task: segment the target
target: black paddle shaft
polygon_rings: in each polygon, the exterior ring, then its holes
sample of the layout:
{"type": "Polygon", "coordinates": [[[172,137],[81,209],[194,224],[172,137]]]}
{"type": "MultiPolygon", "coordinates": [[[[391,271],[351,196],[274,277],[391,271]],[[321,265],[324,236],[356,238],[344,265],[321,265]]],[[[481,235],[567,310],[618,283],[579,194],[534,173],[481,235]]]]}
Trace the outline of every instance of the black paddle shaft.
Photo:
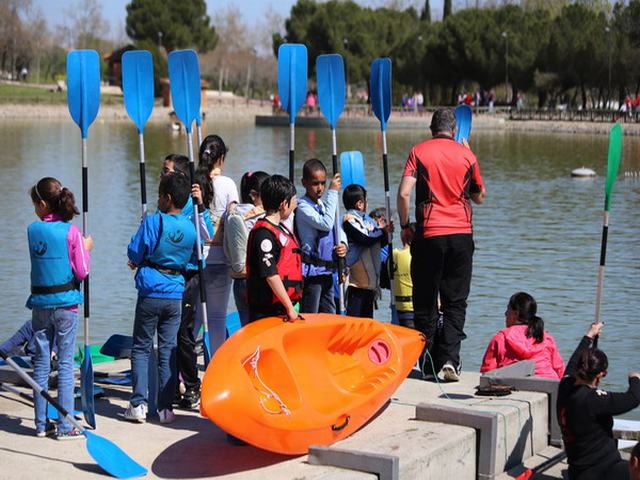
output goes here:
{"type": "MultiPolygon", "coordinates": [[[[389,183],[388,160],[388,156],[385,150],[383,153],[383,165],[384,185],[388,218],[386,220],[389,224],[391,220],[390,216],[391,216],[389,196],[389,192],[390,188],[389,183]]],[[[393,249],[392,234],[388,234],[388,242],[389,254],[387,258],[389,275],[391,281],[394,277],[393,249]]]]}
{"type": "Polygon", "coordinates": [[[289,178],[291,182],[294,182],[294,164],[295,152],[292,148],[290,151],[289,149],[289,178]]]}
{"type": "MultiPolygon", "coordinates": [[[[199,286],[200,296],[201,302],[206,304],[206,292],[204,278],[204,273],[201,259],[201,255],[197,255],[199,286]]],[[[198,229],[200,228],[199,212],[198,204],[196,198],[192,195],[195,228],[198,229]]],[[[189,168],[190,178],[192,185],[195,183],[195,169],[193,159],[189,163],[189,168]]],[[[197,244],[196,248],[198,248],[200,254],[201,250],[201,246],[197,244]]]]}
{"type": "MultiPolygon", "coordinates": [[[[88,214],[88,167],[83,165],[82,170],[82,187],[83,209],[85,229],[86,229],[86,226],[88,214]]],[[[87,275],[83,281],[84,293],[84,317],[89,319],[90,315],[90,297],[89,276],[87,275]]],[[[88,232],[84,231],[84,235],[86,236],[88,232]]]]}
{"type": "Polygon", "coordinates": [[[140,172],[141,194],[141,203],[146,206],[147,202],[146,189],[146,179],[145,164],[144,162],[140,162],[140,172]]]}
{"type": "MultiPolygon", "coordinates": [[[[338,283],[340,284],[344,283],[343,280],[343,273],[345,272],[346,266],[345,264],[346,262],[344,257],[338,257],[338,283]]],[[[338,162],[337,153],[332,153],[332,166],[334,175],[339,172],[338,167],[338,162]]],[[[336,244],[339,243],[340,239],[336,237],[336,244]]],[[[336,222],[340,222],[340,219],[336,218],[336,222]]]]}
{"type": "Polygon", "coordinates": [[[600,266],[603,267],[605,266],[606,252],[607,245],[608,231],[608,227],[607,225],[603,225],[602,236],[601,244],[600,261],[600,266]]]}

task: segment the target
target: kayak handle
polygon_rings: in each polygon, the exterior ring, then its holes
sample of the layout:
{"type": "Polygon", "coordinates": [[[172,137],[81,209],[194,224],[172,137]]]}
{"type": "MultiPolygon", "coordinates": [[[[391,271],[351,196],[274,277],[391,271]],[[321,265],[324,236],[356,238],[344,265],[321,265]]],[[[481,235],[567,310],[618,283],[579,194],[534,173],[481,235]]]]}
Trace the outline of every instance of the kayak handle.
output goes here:
{"type": "Polygon", "coordinates": [[[350,415],[347,415],[345,418],[344,422],[340,425],[335,425],[335,424],[331,426],[332,431],[339,431],[345,428],[349,423],[350,419],[350,415]]]}

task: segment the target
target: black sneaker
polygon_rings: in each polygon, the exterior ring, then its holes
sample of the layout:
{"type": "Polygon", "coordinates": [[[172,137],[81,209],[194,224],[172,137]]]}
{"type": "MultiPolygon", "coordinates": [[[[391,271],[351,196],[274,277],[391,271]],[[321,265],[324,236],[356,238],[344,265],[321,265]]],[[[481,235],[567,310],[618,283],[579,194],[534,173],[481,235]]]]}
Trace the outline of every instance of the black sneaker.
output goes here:
{"type": "Polygon", "coordinates": [[[446,382],[457,382],[460,380],[461,366],[455,366],[451,361],[447,361],[444,365],[440,371],[443,377],[446,382]]]}
{"type": "Polygon", "coordinates": [[[179,407],[183,409],[192,410],[197,410],[200,404],[200,395],[198,389],[188,389],[185,393],[179,403],[179,407]]]}

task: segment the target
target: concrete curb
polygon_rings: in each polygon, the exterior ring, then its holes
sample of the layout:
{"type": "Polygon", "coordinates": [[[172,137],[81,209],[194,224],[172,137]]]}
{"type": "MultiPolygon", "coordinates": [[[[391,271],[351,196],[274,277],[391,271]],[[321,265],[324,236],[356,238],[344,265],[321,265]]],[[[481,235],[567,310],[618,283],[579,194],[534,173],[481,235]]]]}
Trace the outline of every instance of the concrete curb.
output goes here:
{"type": "Polygon", "coordinates": [[[316,465],[331,466],[361,471],[376,474],[380,480],[399,480],[400,477],[399,458],[396,456],[343,449],[332,448],[321,446],[313,446],[309,448],[308,457],[309,464],[316,465]]]}

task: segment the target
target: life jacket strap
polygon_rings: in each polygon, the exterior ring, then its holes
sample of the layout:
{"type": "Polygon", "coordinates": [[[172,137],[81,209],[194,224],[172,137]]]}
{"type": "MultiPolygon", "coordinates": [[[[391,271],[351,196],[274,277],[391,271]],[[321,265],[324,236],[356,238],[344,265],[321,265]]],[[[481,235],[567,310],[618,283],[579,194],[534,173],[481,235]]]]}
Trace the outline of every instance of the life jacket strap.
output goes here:
{"type": "Polygon", "coordinates": [[[53,294],[60,293],[73,290],[79,290],[80,286],[80,282],[75,279],[64,284],[48,286],[31,286],[31,294],[53,294]]]}
{"type": "Polygon", "coordinates": [[[396,295],[395,297],[395,301],[398,302],[412,302],[412,296],[400,296],[396,295]]]}
{"type": "Polygon", "coordinates": [[[160,273],[177,276],[182,275],[182,271],[180,270],[164,267],[153,262],[146,260],[142,263],[141,267],[142,266],[146,266],[154,269],[160,272],[160,273]]]}
{"type": "Polygon", "coordinates": [[[337,262],[330,260],[321,259],[316,256],[303,252],[302,255],[302,259],[303,263],[314,266],[319,267],[323,267],[334,271],[337,267],[337,262]]]}

